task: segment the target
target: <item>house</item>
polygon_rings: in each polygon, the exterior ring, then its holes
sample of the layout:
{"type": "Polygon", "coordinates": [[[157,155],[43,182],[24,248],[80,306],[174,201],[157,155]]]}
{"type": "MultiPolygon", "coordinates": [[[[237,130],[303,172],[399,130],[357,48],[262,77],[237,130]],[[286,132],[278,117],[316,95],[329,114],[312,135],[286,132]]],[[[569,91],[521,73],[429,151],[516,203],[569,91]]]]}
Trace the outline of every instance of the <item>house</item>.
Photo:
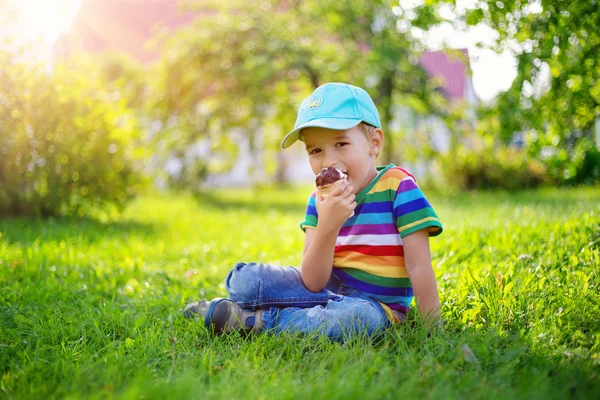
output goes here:
{"type": "MultiPolygon", "coordinates": [[[[469,56],[467,49],[458,49],[450,52],[438,51],[425,51],[418,62],[431,77],[441,79],[442,83],[440,89],[449,101],[451,107],[455,105],[466,105],[467,116],[471,121],[475,121],[475,116],[474,111],[479,102],[475,93],[468,64],[469,56]]],[[[432,141],[436,144],[438,152],[446,152],[449,148],[449,137],[450,133],[445,125],[439,118],[432,117],[428,118],[423,118],[418,120],[414,129],[425,129],[431,132],[432,136],[432,141]]]]}
{"type": "MultiPolygon", "coordinates": [[[[96,53],[106,51],[118,51],[127,53],[142,63],[150,63],[156,60],[160,53],[160,49],[147,47],[147,42],[162,29],[175,29],[192,21],[195,13],[178,10],[178,0],[84,0],[70,31],[59,38],[55,45],[55,56],[58,60],[76,52],[96,53]]],[[[468,54],[466,50],[457,50],[458,56],[441,51],[424,52],[418,62],[429,75],[441,80],[440,90],[448,99],[451,104],[467,104],[472,111],[477,103],[468,65],[468,54]]],[[[441,152],[447,151],[450,143],[450,131],[438,117],[417,117],[407,108],[398,108],[394,110],[396,116],[391,125],[394,129],[401,129],[405,132],[427,132],[436,149],[441,152]]],[[[240,154],[245,155],[240,158],[237,164],[230,173],[210,176],[207,182],[211,185],[243,185],[250,181],[248,167],[252,162],[248,143],[244,135],[239,135],[240,154]]],[[[285,179],[293,181],[308,182],[315,178],[306,161],[306,155],[299,145],[278,156],[280,165],[285,165],[285,179]]],[[[427,173],[426,163],[407,166],[415,171],[417,176],[423,176],[427,173]]],[[[181,165],[181,159],[168,163],[171,166],[181,165]]],[[[173,167],[171,173],[175,174],[182,169],[173,167]]],[[[471,119],[475,119],[473,110],[471,119]]]]}

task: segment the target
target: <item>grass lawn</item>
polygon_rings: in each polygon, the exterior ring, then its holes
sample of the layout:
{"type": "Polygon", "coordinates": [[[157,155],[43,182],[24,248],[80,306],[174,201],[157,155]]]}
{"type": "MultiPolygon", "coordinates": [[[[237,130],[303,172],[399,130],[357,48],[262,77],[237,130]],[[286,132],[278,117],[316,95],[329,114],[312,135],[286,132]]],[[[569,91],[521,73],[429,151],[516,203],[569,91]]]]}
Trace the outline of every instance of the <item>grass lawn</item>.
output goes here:
{"type": "Polygon", "coordinates": [[[394,327],[378,340],[358,339],[341,344],[322,339],[264,335],[248,340],[235,335],[211,338],[200,324],[186,321],[180,311],[192,299],[225,295],[223,278],[236,261],[259,261],[299,266],[304,236],[299,227],[309,189],[287,189],[284,195],[270,190],[220,192],[200,198],[169,195],[143,197],[132,204],[118,219],[50,220],[14,219],[0,221],[0,398],[168,398],[363,399],[406,398],[410,396],[441,398],[600,398],[600,189],[547,190],[514,194],[474,193],[451,197],[431,195],[430,200],[445,225],[445,233],[431,240],[434,265],[438,279],[446,330],[429,335],[419,328],[414,313],[406,325],[394,327]],[[466,343],[478,359],[465,358],[460,348],[466,343]]]}

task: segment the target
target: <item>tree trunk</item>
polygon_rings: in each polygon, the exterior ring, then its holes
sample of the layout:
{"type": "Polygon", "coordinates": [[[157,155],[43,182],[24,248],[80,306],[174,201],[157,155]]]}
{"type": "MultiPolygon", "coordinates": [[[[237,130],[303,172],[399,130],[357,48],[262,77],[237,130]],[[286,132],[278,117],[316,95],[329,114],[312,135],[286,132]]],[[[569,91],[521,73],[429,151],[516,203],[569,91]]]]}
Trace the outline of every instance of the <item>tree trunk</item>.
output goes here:
{"type": "Polygon", "coordinates": [[[288,165],[288,161],[286,156],[283,150],[278,150],[276,155],[277,163],[276,171],[275,176],[275,182],[278,184],[283,184],[287,183],[287,175],[286,173],[288,165]]]}
{"type": "Polygon", "coordinates": [[[385,138],[383,152],[383,163],[397,162],[396,156],[399,152],[395,147],[395,139],[393,134],[389,130],[392,117],[392,96],[394,85],[395,69],[390,71],[382,77],[379,96],[380,100],[379,109],[382,125],[382,129],[385,135],[385,138]]]}

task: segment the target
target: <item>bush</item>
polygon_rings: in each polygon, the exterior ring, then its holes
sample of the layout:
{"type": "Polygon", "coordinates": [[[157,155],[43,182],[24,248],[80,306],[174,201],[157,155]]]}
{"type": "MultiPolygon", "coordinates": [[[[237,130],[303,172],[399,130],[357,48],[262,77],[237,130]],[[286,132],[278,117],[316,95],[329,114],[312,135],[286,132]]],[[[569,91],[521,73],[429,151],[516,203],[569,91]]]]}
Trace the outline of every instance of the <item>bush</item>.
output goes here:
{"type": "Polygon", "coordinates": [[[15,63],[7,53],[0,53],[0,215],[22,214],[43,216],[69,214],[81,214],[86,208],[111,205],[122,207],[136,192],[140,184],[140,176],[133,167],[134,153],[133,144],[139,133],[137,122],[118,91],[110,90],[100,75],[88,64],[71,64],[70,69],[60,67],[50,76],[38,68],[15,63]]]}
{"type": "Polygon", "coordinates": [[[584,184],[591,185],[596,183],[600,183],[600,153],[591,139],[592,138],[584,137],[579,139],[570,151],[554,152],[544,160],[550,167],[549,171],[551,176],[556,182],[566,185],[577,185],[584,184]]]}
{"type": "Polygon", "coordinates": [[[600,151],[592,144],[582,151],[583,155],[580,160],[576,165],[575,174],[573,178],[569,183],[574,184],[589,184],[600,183],[600,151]]]}
{"type": "Polygon", "coordinates": [[[453,151],[440,157],[441,167],[442,185],[456,189],[500,189],[513,191],[528,188],[534,188],[548,182],[547,171],[546,167],[543,163],[528,156],[527,152],[513,147],[504,147],[496,144],[496,147],[486,146],[476,149],[459,146],[453,151]]]}

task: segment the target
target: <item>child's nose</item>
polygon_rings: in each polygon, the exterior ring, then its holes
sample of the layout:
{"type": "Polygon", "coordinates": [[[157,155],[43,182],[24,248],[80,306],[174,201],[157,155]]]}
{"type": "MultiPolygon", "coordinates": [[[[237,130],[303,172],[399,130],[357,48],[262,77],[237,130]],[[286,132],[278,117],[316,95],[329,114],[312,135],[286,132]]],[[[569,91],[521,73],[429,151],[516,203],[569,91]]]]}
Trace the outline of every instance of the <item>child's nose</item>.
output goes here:
{"type": "Polygon", "coordinates": [[[339,163],[339,158],[332,155],[331,156],[327,155],[326,155],[325,159],[324,157],[322,168],[331,167],[337,167],[339,163]]]}

